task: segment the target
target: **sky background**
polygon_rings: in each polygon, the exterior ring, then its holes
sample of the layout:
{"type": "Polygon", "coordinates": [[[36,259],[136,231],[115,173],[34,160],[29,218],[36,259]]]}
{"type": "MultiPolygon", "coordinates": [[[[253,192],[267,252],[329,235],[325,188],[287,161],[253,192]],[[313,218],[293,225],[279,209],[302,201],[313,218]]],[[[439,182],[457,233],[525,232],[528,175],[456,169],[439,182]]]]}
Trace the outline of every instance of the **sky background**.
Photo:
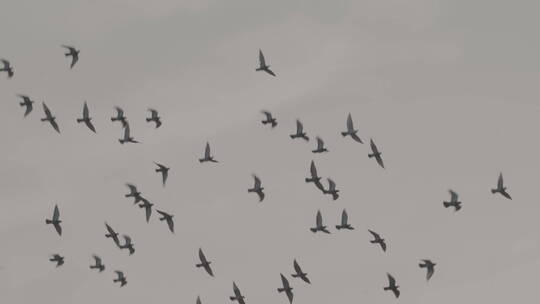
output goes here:
{"type": "Polygon", "coordinates": [[[0,12],[0,57],[10,60],[16,75],[11,79],[0,73],[0,156],[0,190],[3,210],[0,214],[0,300],[6,303],[139,303],[170,302],[193,303],[199,294],[203,303],[228,303],[234,279],[249,303],[288,303],[285,295],[277,293],[281,273],[290,275],[295,257],[313,282],[311,286],[288,276],[295,293],[294,303],[504,303],[537,299],[536,275],[540,269],[540,249],[537,193],[540,115],[538,92],[540,40],[538,35],[540,3],[529,1],[396,1],[263,1],[244,0],[136,1],[45,1],[3,0],[0,12]],[[154,213],[148,225],[143,212],[124,197],[127,182],[134,183],[157,208],[175,214],[176,233],[172,235],[154,213]],[[315,160],[321,176],[334,178],[341,195],[335,203],[305,182],[311,160],[315,160]],[[367,157],[370,147],[340,136],[349,112],[365,143],[372,137],[382,152],[386,170],[367,157]],[[133,136],[143,144],[120,146],[121,126],[110,122],[114,105],[124,108],[133,136]],[[322,136],[331,152],[320,155],[310,153],[316,143],[290,140],[298,117],[310,137],[322,136]],[[131,256],[104,237],[106,220],[118,233],[131,235],[137,252],[131,256]],[[74,120],[81,115],[83,102],[87,100],[98,134],[94,134],[74,120]],[[199,246],[213,263],[215,279],[195,267],[199,246]],[[61,136],[39,118],[44,117],[40,102],[45,101],[61,126],[61,136]],[[60,44],[74,45],[81,50],[79,63],[71,70],[60,44]],[[55,203],[60,209],[64,233],[61,238],[44,220],[51,217],[55,203]],[[259,175],[267,193],[263,203],[246,190],[253,185],[251,173],[259,175]],[[448,188],[458,192],[464,208],[458,212],[443,208],[442,201],[449,199],[448,188]],[[502,171],[513,201],[490,193],[502,171]],[[255,72],[260,47],[278,77],[255,72]],[[399,300],[381,289],[387,284],[386,272],[393,274],[402,290],[399,300]],[[36,101],[35,110],[25,119],[16,94],[26,94],[36,101]],[[435,275],[428,283],[417,262],[427,257],[437,263],[435,275]],[[333,234],[310,233],[318,209],[333,234]],[[157,129],[144,121],[149,107],[156,108],[162,116],[163,126],[157,129]],[[388,241],[386,254],[370,242],[369,229],[377,231],[388,241]],[[153,160],[171,167],[167,188],[163,188],[153,160]],[[261,125],[261,110],[270,110],[279,121],[276,129],[261,125]],[[207,140],[219,164],[199,164],[207,140]],[[355,231],[335,231],[345,207],[355,231]],[[101,256],[107,268],[102,274],[89,270],[93,253],[101,256]],[[124,270],[129,284],[122,289],[113,283],[114,270],[124,270]],[[65,255],[65,265],[57,269],[47,260],[52,253],[65,255]]]}

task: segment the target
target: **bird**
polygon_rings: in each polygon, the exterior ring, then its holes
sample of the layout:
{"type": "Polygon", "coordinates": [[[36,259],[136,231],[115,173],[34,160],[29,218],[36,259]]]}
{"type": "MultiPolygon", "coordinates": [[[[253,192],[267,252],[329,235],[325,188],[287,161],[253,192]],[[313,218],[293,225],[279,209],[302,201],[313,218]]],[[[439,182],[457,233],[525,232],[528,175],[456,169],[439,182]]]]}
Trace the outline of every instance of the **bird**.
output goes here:
{"type": "Polygon", "coordinates": [[[19,94],[18,96],[23,99],[23,100],[24,101],[19,103],[21,107],[26,107],[25,114],[24,112],[24,117],[26,117],[33,109],[33,105],[34,101],[29,98],[31,97],[28,96],[19,94]]]}
{"type": "Polygon", "coordinates": [[[462,202],[460,201],[458,201],[458,195],[455,191],[451,190],[448,190],[451,196],[451,198],[450,202],[444,201],[443,202],[444,208],[453,207],[455,208],[455,212],[459,211],[462,207],[461,206],[462,202]]]}
{"type": "Polygon", "coordinates": [[[270,71],[270,65],[267,65],[263,54],[261,49],[259,49],[259,67],[255,69],[257,70],[255,71],[264,71],[273,76],[277,76],[276,75],[271,69],[270,71]]]}
{"type": "Polygon", "coordinates": [[[213,277],[214,276],[213,271],[210,266],[210,265],[212,262],[207,260],[202,250],[202,248],[199,248],[199,252],[198,253],[200,261],[200,263],[196,264],[197,269],[198,268],[203,267],[208,274],[213,277]]]}
{"type": "Polygon", "coordinates": [[[399,298],[400,293],[398,284],[397,286],[396,283],[396,282],[393,276],[388,273],[387,274],[388,279],[389,283],[389,286],[382,288],[386,291],[391,290],[394,294],[396,298],[399,298]]]}
{"type": "Polygon", "coordinates": [[[98,269],[100,273],[101,272],[104,271],[105,267],[105,266],[102,262],[101,258],[95,254],[91,256],[95,259],[95,264],[93,265],[89,265],[90,269],[98,269]]]}
{"type": "Polygon", "coordinates": [[[128,122],[126,122],[124,128],[124,134],[123,138],[119,139],[119,142],[122,144],[127,143],[140,143],[134,139],[130,134],[130,127],[128,122]]]}
{"type": "Polygon", "coordinates": [[[168,172],[170,168],[167,167],[163,165],[156,162],[153,163],[159,167],[156,170],[155,168],[155,172],[160,173],[161,173],[162,177],[162,183],[164,187],[166,185],[166,181],[168,177],[168,172]]]}
{"type": "Polygon", "coordinates": [[[57,205],[55,205],[55,208],[54,208],[52,220],[46,219],[46,224],[52,224],[57,232],[60,237],[62,234],[62,228],[60,224],[62,221],[59,219],[60,215],[59,210],[57,205]]]}
{"type": "Polygon", "coordinates": [[[130,193],[125,194],[125,198],[132,197],[135,199],[134,204],[136,204],[142,200],[141,192],[138,191],[136,186],[132,184],[128,183],[126,183],[126,186],[129,188],[130,192],[130,193]]]}
{"type": "Polygon", "coordinates": [[[117,106],[115,108],[116,112],[116,116],[110,118],[112,122],[116,121],[120,121],[121,122],[123,127],[125,127],[127,123],[127,120],[124,114],[124,110],[117,106]]]}
{"type": "Polygon", "coordinates": [[[217,162],[211,154],[211,152],[209,142],[207,142],[206,145],[205,150],[204,157],[200,159],[199,160],[200,163],[207,162],[212,162],[217,163],[217,162]]]}
{"type": "Polygon", "coordinates": [[[326,190],[325,191],[324,187],[320,181],[321,180],[321,176],[320,178],[317,173],[317,169],[315,164],[313,160],[312,159],[310,166],[310,174],[311,176],[307,178],[305,178],[305,182],[308,183],[313,182],[317,188],[323,192],[323,194],[326,190]]]}
{"type": "Polygon", "coordinates": [[[370,158],[375,157],[376,160],[379,165],[384,169],[384,165],[381,156],[382,153],[378,151],[378,149],[372,139],[370,139],[370,145],[372,152],[373,153],[368,154],[369,159],[370,158]]]}
{"type": "Polygon", "coordinates": [[[387,246],[384,239],[382,238],[381,238],[379,234],[373,231],[368,229],[369,232],[373,235],[374,239],[375,240],[371,240],[370,243],[375,244],[379,244],[383,251],[383,252],[387,252],[386,251],[387,246]]]}
{"type": "Polygon", "coordinates": [[[506,190],[507,189],[504,185],[502,172],[501,174],[500,172],[498,179],[497,188],[495,189],[491,189],[492,194],[499,193],[508,199],[512,200],[511,196],[510,196],[506,190]]]}
{"type": "Polygon", "coordinates": [[[341,135],[344,137],[349,136],[355,140],[356,142],[363,143],[361,139],[359,138],[357,134],[358,130],[355,130],[353,126],[353,123],[351,114],[349,112],[347,119],[347,124],[346,122],[347,127],[347,131],[343,132],[341,132],[341,135]]]}
{"type": "Polygon", "coordinates": [[[79,123],[84,122],[89,129],[95,133],[96,133],[95,127],[94,126],[91,121],[92,119],[89,115],[89,111],[86,100],[84,103],[83,110],[83,116],[82,118],[78,118],[77,121],[79,123]]]}
{"type": "Polygon", "coordinates": [[[123,235],[125,242],[124,244],[119,246],[120,249],[128,249],[129,253],[129,255],[132,255],[135,251],[132,241],[130,237],[126,235],[123,235]]]}
{"type": "Polygon", "coordinates": [[[46,116],[45,118],[41,118],[41,121],[48,121],[55,130],[59,133],[60,133],[60,131],[57,123],[56,122],[56,117],[54,117],[51,113],[51,112],[47,106],[43,101],[42,103],[44,112],[46,116]]]}
{"type": "Polygon", "coordinates": [[[147,122],[155,122],[155,127],[156,129],[160,127],[162,125],[161,118],[158,114],[157,110],[153,109],[149,109],[147,110],[151,112],[151,117],[147,118],[146,119],[147,122]]]}
{"type": "Polygon", "coordinates": [[[54,262],[56,262],[56,267],[62,266],[64,263],[64,257],[58,254],[54,254],[53,253],[52,258],[49,259],[49,261],[54,262]]]}
{"type": "Polygon", "coordinates": [[[309,229],[314,233],[315,233],[319,231],[325,232],[325,233],[329,234],[331,233],[327,230],[326,226],[323,225],[323,221],[322,216],[320,210],[317,211],[316,220],[316,226],[309,229]]]}
{"type": "Polygon", "coordinates": [[[307,276],[307,273],[304,273],[299,265],[296,260],[297,259],[294,259],[293,264],[294,270],[295,268],[295,273],[290,275],[295,278],[300,278],[305,282],[309,284],[311,284],[310,280],[307,276]]]}
{"type": "Polygon", "coordinates": [[[340,190],[338,190],[337,191],[335,182],[332,179],[328,178],[327,178],[329,185],[329,186],[328,190],[323,189],[323,193],[332,195],[333,200],[337,200],[339,198],[339,194],[338,194],[340,190]]]}
{"type": "Polygon", "coordinates": [[[233,280],[233,290],[234,296],[231,296],[230,299],[232,301],[236,301],[240,304],[245,304],[244,298],[245,300],[245,298],[241,293],[239,289],[233,280]]]}
{"type": "Polygon", "coordinates": [[[71,46],[66,45],[62,45],[62,47],[66,48],[70,52],[66,53],[65,52],[65,57],[67,57],[71,56],[72,58],[70,66],[70,69],[74,67],[74,66],[78,61],[79,57],[79,53],[80,51],[71,46]]]}
{"type": "Polygon", "coordinates": [[[117,278],[112,280],[114,281],[112,282],[120,282],[120,287],[122,287],[127,284],[127,280],[123,272],[118,270],[114,272],[117,274],[117,278]]]}
{"type": "Polygon", "coordinates": [[[10,63],[10,62],[4,59],[0,59],[1,63],[2,61],[3,66],[4,67],[0,68],[0,72],[7,72],[8,76],[8,78],[12,78],[14,74],[13,69],[13,68],[10,63]]]}
{"type": "Polygon", "coordinates": [[[427,272],[426,277],[426,279],[428,282],[434,273],[434,268],[436,264],[437,263],[434,263],[430,260],[426,259],[422,259],[424,260],[420,260],[424,263],[420,263],[419,266],[421,268],[426,268],[427,272]]]}
{"type": "Polygon", "coordinates": [[[328,149],[324,147],[324,142],[321,138],[317,136],[316,138],[317,142],[317,148],[314,150],[311,151],[314,153],[319,153],[328,152],[328,149]]]}
{"type": "Polygon", "coordinates": [[[341,224],[339,225],[335,225],[336,229],[340,230],[341,229],[354,230],[354,226],[353,228],[348,222],[348,215],[345,209],[343,209],[341,217],[341,224]]]}
{"type": "Polygon", "coordinates": [[[107,231],[107,232],[105,235],[106,238],[112,238],[115,244],[119,247],[120,247],[120,244],[118,236],[119,234],[112,229],[114,228],[110,227],[106,222],[105,224],[107,231]]]}
{"type": "Polygon", "coordinates": [[[165,220],[168,226],[169,230],[173,233],[174,233],[174,225],[173,218],[174,216],[165,212],[156,209],[156,212],[163,216],[158,219],[161,221],[165,220]]]}
{"type": "Polygon", "coordinates": [[[263,114],[265,114],[265,120],[261,121],[263,125],[270,124],[271,124],[272,129],[273,128],[277,126],[277,121],[272,115],[269,111],[262,111],[263,114]]]}
{"type": "Polygon", "coordinates": [[[146,219],[147,223],[148,223],[151,216],[152,208],[152,206],[155,204],[150,203],[148,200],[143,197],[141,198],[142,202],[143,203],[139,204],[139,208],[145,208],[146,219]]]}
{"type": "Polygon", "coordinates": [[[286,278],[283,274],[280,274],[283,287],[282,288],[278,288],[278,293],[285,292],[289,301],[289,303],[292,303],[293,297],[292,289],[293,291],[293,289],[286,278]]]}
{"type": "Polygon", "coordinates": [[[265,197],[265,193],[263,192],[264,188],[264,187],[261,186],[261,181],[254,173],[252,176],[254,180],[254,184],[253,188],[250,188],[246,191],[248,191],[248,193],[254,192],[255,194],[256,192],[259,197],[259,202],[261,202],[263,201],[265,197]]]}
{"type": "Polygon", "coordinates": [[[301,138],[305,140],[305,141],[309,141],[309,137],[307,136],[306,132],[303,131],[303,125],[299,119],[297,119],[296,122],[296,133],[290,135],[291,139],[301,138]]]}

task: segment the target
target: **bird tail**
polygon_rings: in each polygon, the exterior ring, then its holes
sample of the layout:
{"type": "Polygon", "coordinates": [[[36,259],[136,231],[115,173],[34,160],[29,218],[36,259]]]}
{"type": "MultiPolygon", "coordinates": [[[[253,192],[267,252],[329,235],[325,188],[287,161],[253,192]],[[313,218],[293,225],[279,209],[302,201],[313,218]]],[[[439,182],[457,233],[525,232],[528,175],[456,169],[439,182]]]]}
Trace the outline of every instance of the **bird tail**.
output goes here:
{"type": "Polygon", "coordinates": [[[343,228],[341,225],[337,225],[335,226],[337,230],[339,230],[343,228]]]}
{"type": "Polygon", "coordinates": [[[202,262],[201,264],[196,264],[196,268],[197,267],[200,268],[198,267],[203,267],[203,266],[202,262]]]}
{"type": "Polygon", "coordinates": [[[299,275],[297,274],[291,274],[292,277],[295,278],[299,277],[299,275]]]}
{"type": "Polygon", "coordinates": [[[375,154],[374,153],[370,153],[369,155],[368,153],[368,158],[371,158],[375,156],[375,154]]]}
{"type": "Polygon", "coordinates": [[[383,289],[386,291],[391,290],[391,288],[389,287],[384,287],[383,289]]]}
{"type": "Polygon", "coordinates": [[[46,224],[52,224],[52,221],[48,219],[45,220],[46,224]]]}
{"type": "MultiPolygon", "coordinates": [[[[294,134],[290,135],[291,140],[292,139],[294,139],[298,136],[294,134]]],[[[21,105],[22,105],[22,104],[21,103],[21,105]]]]}
{"type": "Polygon", "coordinates": [[[126,141],[122,139],[119,139],[120,144],[124,144],[126,141]]]}
{"type": "Polygon", "coordinates": [[[419,266],[421,268],[423,268],[428,267],[424,264],[420,263],[419,266]]]}
{"type": "Polygon", "coordinates": [[[317,228],[310,228],[310,230],[314,233],[318,232],[317,231],[317,228]]]}
{"type": "Polygon", "coordinates": [[[255,189],[248,189],[248,191],[247,189],[248,193],[255,192],[255,189]]]}
{"type": "Polygon", "coordinates": [[[451,206],[451,203],[449,202],[443,202],[444,207],[447,208],[451,206]]]}

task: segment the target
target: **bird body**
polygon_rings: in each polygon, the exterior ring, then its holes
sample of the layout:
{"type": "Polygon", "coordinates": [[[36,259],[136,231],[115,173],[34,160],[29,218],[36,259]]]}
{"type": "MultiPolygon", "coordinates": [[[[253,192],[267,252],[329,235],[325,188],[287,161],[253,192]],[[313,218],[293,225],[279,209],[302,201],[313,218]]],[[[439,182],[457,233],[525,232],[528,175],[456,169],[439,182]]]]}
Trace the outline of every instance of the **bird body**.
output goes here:
{"type": "Polygon", "coordinates": [[[60,254],[55,254],[48,260],[52,262],[56,262],[56,267],[59,267],[63,265],[64,263],[64,257],[59,255],[60,254]]]}

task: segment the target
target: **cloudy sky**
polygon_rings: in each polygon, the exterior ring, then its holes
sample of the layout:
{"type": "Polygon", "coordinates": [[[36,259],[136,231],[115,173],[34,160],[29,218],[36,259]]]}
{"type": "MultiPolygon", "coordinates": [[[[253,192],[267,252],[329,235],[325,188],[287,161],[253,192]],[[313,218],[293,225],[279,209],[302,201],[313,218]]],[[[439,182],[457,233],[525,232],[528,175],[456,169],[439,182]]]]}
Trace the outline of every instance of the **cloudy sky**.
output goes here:
{"type": "Polygon", "coordinates": [[[539,3],[520,1],[399,1],[332,1],[174,0],[54,1],[3,0],[0,12],[0,57],[10,60],[16,73],[12,79],[0,74],[1,119],[0,190],[3,196],[0,217],[0,300],[6,303],[152,303],[160,301],[194,303],[198,294],[204,303],[228,303],[234,280],[250,303],[288,303],[284,295],[276,292],[281,283],[279,273],[290,275],[295,257],[313,281],[311,286],[290,278],[295,294],[294,303],[503,303],[536,300],[536,274],[540,269],[540,251],[537,192],[540,116],[538,85],[540,42],[537,31],[539,3]],[[124,198],[126,182],[135,183],[157,208],[175,214],[176,234],[171,234],[155,214],[147,225],[143,211],[124,198]],[[334,202],[303,181],[314,159],[322,176],[334,178],[342,196],[334,202]],[[350,112],[364,142],[373,138],[383,153],[386,171],[367,157],[369,147],[340,136],[350,112]],[[123,107],[139,145],[120,145],[121,126],[110,122],[114,105],[123,107]],[[331,152],[321,155],[311,154],[315,142],[292,141],[288,135],[294,132],[297,117],[302,120],[309,137],[322,136],[331,152]],[[120,233],[132,236],[137,251],[131,257],[104,237],[106,221],[120,233]],[[94,134],[74,120],[81,115],[83,102],[88,102],[98,133],[94,134]],[[268,195],[262,204],[246,189],[252,186],[251,173],[259,174],[268,195]],[[61,136],[42,121],[41,101],[46,101],[60,124],[61,136]],[[61,238],[45,222],[58,203],[65,231],[61,238]],[[200,246],[213,263],[215,279],[194,266],[200,246]],[[450,188],[458,192],[464,208],[456,213],[442,206],[450,188]],[[503,172],[512,201],[491,194],[499,172],[503,172]],[[383,289],[388,271],[396,277],[403,295],[397,300],[383,289]],[[80,60],[72,71],[60,44],[74,45],[81,50],[80,60]],[[310,233],[318,209],[333,232],[329,235],[310,233]],[[437,263],[436,273],[428,284],[417,262],[428,257],[437,263]],[[260,47],[278,78],[255,72],[260,47]],[[16,94],[26,94],[36,101],[36,108],[25,120],[16,94]],[[160,111],[164,125],[157,130],[144,121],[150,106],[160,111]],[[163,188],[152,161],[171,166],[168,186],[163,188]],[[386,254],[370,242],[369,228],[380,233],[389,242],[386,254]],[[220,164],[199,164],[207,140],[220,164]],[[92,254],[100,254],[107,268],[101,275],[89,269],[92,254]],[[355,231],[334,230],[345,207],[355,231]],[[279,124],[274,130],[262,125],[261,110],[271,110],[279,124]],[[123,289],[113,284],[114,270],[124,270],[129,283],[123,289]],[[57,269],[47,260],[53,252],[65,255],[65,265],[57,269]]]}

